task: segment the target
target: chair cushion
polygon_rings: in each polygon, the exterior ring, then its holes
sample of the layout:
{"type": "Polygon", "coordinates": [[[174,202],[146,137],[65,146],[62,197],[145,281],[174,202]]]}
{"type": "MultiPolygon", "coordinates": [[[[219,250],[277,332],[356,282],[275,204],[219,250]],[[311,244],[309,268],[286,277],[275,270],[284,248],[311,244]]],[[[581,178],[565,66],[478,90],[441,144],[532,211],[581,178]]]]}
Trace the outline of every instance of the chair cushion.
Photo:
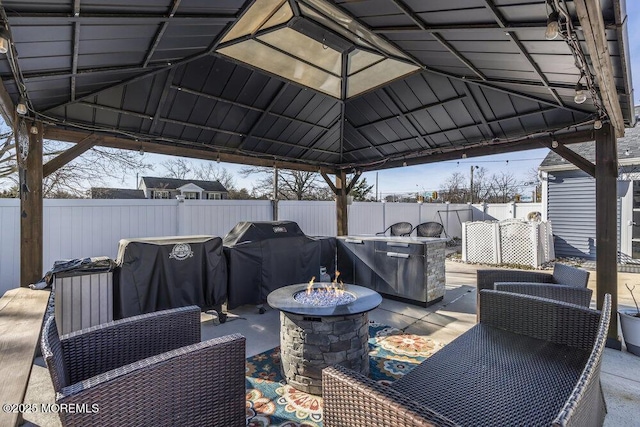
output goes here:
{"type": "Polygon", "coordinates": [[[553,278],[554,283],[578,287],[586,287],[589,279],[589,272],[583,269],[557,263],[554,265],[553,278]]]}
{"type": "Polygon", "coordinates": [[[390,386],[421,404],[461,425],[550,425],[562,408],[574,388],[589,357],[589,351],[552,343],[479,324],[445,347],[399,380],[390,386]]]}

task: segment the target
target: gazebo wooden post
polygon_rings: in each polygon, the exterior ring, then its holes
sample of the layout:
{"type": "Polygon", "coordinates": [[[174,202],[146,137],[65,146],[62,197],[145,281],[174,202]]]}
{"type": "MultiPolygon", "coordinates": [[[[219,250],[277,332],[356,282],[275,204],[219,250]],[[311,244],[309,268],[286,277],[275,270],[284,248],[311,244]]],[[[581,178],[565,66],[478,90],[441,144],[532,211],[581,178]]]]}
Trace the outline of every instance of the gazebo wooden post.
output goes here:
{"type": "Polygon", "coordinates": [[[21,177],[20,182],[20,286],[26,287],[30,284],[35,283],[42,277],[43,267],[43,145],[43,127],[39,123],[37,134],[28,133],[29,146],[26,164],[26,169],[20,168],[19,173],[21,177]]]}
{"type": "Polygon", "coordinates": [[[333,192],[336,196],[337,228],[337,235],[340,236],[348,235],[348,215],[347,211],[348,199],[349,194],[361,176],[361,172],[357,170],[351,181],[347,185],[347,172],[343,170],[336,171],[336,183],[334,184],[326,173],[325,171],[319,170],[322,176],[333,192]]]}
{"type": "Polygon", "coordinates": [[[340,236],[348,235],[348,225],[347,202],[347,197],[348,193],[346,179],[346,170],[341,170],[336,173],[336,201],[337,223],[337,235],[340,236]]]}
{"type": "Polygon", "coordinates": [[[612,312],[607,341],[607,347],[621,349],[621,344],[618,336],[617,305],[617,252],[618,248],[617,241],[617,179],[618,173],[616,140],[614,127],[607,122],[601,129],[596,131],[596,160],[595,164],[596,182],[596,295],[597,308],[601,308],[605,293],[611,294],[612,306],[612,312]]]}

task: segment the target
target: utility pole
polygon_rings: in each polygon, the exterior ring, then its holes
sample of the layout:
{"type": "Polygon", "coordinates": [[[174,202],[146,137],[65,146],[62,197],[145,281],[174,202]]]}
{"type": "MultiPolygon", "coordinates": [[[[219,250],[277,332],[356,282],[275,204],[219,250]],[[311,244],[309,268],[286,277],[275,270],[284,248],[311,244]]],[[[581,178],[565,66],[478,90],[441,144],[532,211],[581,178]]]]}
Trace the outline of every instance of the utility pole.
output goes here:
{"type": "Polygon", "coordinates": [[[472,205],[474,202],[474,182],[473,184],[474,178],[474,169],[478,169],[480,167],[478,166],[472,166],[474,165],[470,166],[470,201],[472,205]]]}
{"type": "Polygon", "coordinates": [[[376,190],[376,202],[380,201],[378,195],[379,194],[378,191],[378,172],[376,172],[376,180],[375,184],[376,190]]]}
{"type": "Polygon", "coordinates": [[[273,171],[273,183],[272,206],[272,213],[273,221],[277,221],[278,219],[278,167],[274,162],[273,171]]]}
{"type": "Polygon", "coordinates": [[[470,201],[472,205],[473,203],[473,181],[474,169],[474,165],[470,166],[470,201]]]}

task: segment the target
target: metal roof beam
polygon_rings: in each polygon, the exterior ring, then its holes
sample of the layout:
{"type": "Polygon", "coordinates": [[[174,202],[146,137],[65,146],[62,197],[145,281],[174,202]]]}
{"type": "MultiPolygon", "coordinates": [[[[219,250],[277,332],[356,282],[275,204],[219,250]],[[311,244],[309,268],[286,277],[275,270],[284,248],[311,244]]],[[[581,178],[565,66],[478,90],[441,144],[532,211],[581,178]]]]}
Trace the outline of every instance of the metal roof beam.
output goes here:
{"type": "Polygon", "coordinates": [[[168,26],[171,18],[173,18],[180,4],[181,0],[174,0],[168,14],[167,18],[170,18],[162,23],[158,31],[154,37],[154,39],[145,57],[142,67],[145,68],[147,67],[150,61],[168,26]]]}
{"type": "MultiPolygon", "coordinates": [[[[529,86],[546,87],[542,82],[538,81],[525,80],[521,80],[498,78],[492,78],[487,80],[483,82],[472,78],[467,78],[466,81],[476,83],[505,84],[514,85],[529,86]]],[[[553,88],[551,89],[569,90],[573,93],[575,90],[575,84],[565,83],[550,83],[548,87],[553,88]]]]}
{"type": "MultiPolygon", "coordinates": [[[[97,90],[85,95],[77,100],[83,100],[88,99],[108,90],[126,85],[153,76],[157,74],[191,62],[210,55],[212,51],[216,48],[222,38],[226,33],[227,29],[213,41],[207,49],[166,65],[162,67],[138,75],[131,78],[97,90]]],[[[69,101],[47,108],[44,112],[50,111],[54,109],[66,106],[73,102],[69,101]]]]}
{"type": "MultiPolygon", "coordinates": [[[[547,26],[547,21],[542,22],[509,22],[504,26],[494,23],[484,24],[486,23],[445,24],[428,25],[420,26],[383,26],[371,28],[373,32],[379,34],[407,33],[436,32],[446,31],[469,32],[473,32],[479,30],[491,29],[505,31],[516,31],[526,29],[531,29],[544,31],[547,26]]],[[[617,29],[621,26],[612,21],[605,23],[605,29],[617,29]]],[[[573,28],[578,29],[582,29],[579,21],[573,22],[573,28]]]]}
{"type": "Polygon", "coordinates": [[[359,129],[371,126],[401,117],[407,118],[412,115],[416,113],[424,111],[434,107],[440,106],[466,98],[466,95],[460,95],[440,101],[432,103],[406,111],[406,112],[401,111],[397,114],[390,116],[382,118],[360,125],[354,127],[355,129],[359,129]]]}
{"type": "Polygon", "coordinates": [[[238,148],[242,148],[246,142],[249,138],[253,137],[255,131],[264,118],[268,115],[275,104],[279,99],[290,84],[285,81],[270,101],[266,109],[263,110],[258,118],[254,123],[247,134],[245,138],[239,146],[238,148]]]}
{"type": "MultiPolygon", "coordinates": [[[[166,118],[160,118],[159,121],[180,125],[182,126],[195,128],[229,135],[233,136],[244,137],[246,136],[242,133],[209,126],[196,124],[172,119],[166,118]]],[[[326,154],[336,155],[339,153],[333,151],[316,148],[312,148],[297,144],[278,140],[270,138],[257,136],[252,136],[253,139],[269,142],[280,145],[302,149],[308,149],[312,151],[320,152],[326,154]]]]}
{"type": "MultiPolygon", "coordinates": [[[[550,105],[559,108],[584,114],[589,114],[591,113],[571,106],[564,105],[561,103],[553,102],[536,96],[496,86],[483,81],[472,81],[476,85],[493,89],[507,94],[511,96],[521,97],[520,98],[532,100],[545,105],[550,105]]],[[[415,64],[421,67],[426,72],[433,74],[442,76],[453,79],[464,81],[469,81],[469,77],[436,69],[428,66],[423,63],[417,58],[403,49],[395,42],[386,38],[387,42],[393,45],[400,50],[404,52],[407,57],[415,64]]],[[[504,22],[503,25],[499,25],[498,28],[505,28],[504,22]]]]}
{"type": "Polygon", "coordinates": [[[177,69],[173,68],[168,72],[167,78],[164,84],[160,99],[157,105],[156,109],[151,126],[150,125],[149,133],[153,134],[159,122],[161,112],[164,107],[166,100],[168,96],[170,87],[171,87],[176,70],[177,69]]]}
{"type": "Polygon", "coordinates": [[[478,115],[488,134],[488,137],[492,139],[496,137],[493,131],[489,125],[487,121],[469,87],[465,81],[463,85],[464,90],[467,97],[470,100],[472,107],[477,115],[478,115]]]}
{"type": "MultiPolygon", "coordinates": [[[[500,123],[502,121],[518,119],[533,115],[542,114],[554,110],[554,107],[545,109],[519,114],[513,116],[487,121],[486,122],[487,125],[500,123]]],[[[433,136],[455,131],[460,131],[478,127],[484,125],[484,123],[477,123],[473,124],[451,128],[438,131],[421,135],[423,137],[433,136]]],[[[383,147],[399,143],[410,141],[415,139],[415,137],[392,141],[375,145],[375,147],[383,147]]],[[[348,151],[347,153],[351,153],[367,149],[370,147],[364,147],[348,151]]]]}
{"type": "MultiPolygon", "coordinates": [[[[190,89],[180,86],[172,85],[170,88],[183,92],[229,104],[257,112],[263,113],[267,110],[239,102],[226,99],[221,97],[190,89]]],[[[267,114],[287,120],[323,129],[328,131],[329,128],[315,123],[289,116],[284,115],[270,111],[268,111],[267,114]]]]}
{"type": "MultiPolygon", "coordinates": [[[[431,32],[432,37],[434,38],[468,68],[482,80],[486,80],[484,74],[438,33],[436,32],[431,32]]],[[[416,13],[400,0],[392,0],[393,3],[407,16],[417,25],[423,30],[426,31],[427,25],[416,13]]]]}
{"type": "MultiPolygon", "coordinates": [[[[554,89],[550,87],[550,83],[540,68],[526,49],[514,31],[506,31],[506,34],[509,35],[518,48],[521,53],[525,58],[533,69],[536,74],[543,84],[549,91],[559,106],[564,107],[564,104],[554,89]]],[[[492,0],[484,0],[487,8],[489,9],[500,27],[505,29],[508,25],[508,22],[504,18],[502,14],[492,0]]]]}
{"type": "MultiPolygon", "coordinates": [[[[306,146],[303,152],[302,152],[300,156],[301,156],[305,155],[308,151],[316,146],[321,139],[323,137],[332,129],[334,128],[337,123],[341,120],[341,116],[339,114],[334,121],[333,121],[329,127],[329,130],[323,131],[315,137],[311,144],[307,147],[306,146]]],[[[288,152],[287,155],[289,154],[288,152]]]]}
{"type": "MultiPolygon", "coordinates": [[[[422,135],[420,131],[414,124],[409,117],[404,116],[411,127],[414,131],[415,134],[417,134],[416,139],[420,139],[427,148],[432,148],[431,144],[428,142],[426,137],[422,135]]],[[[382,89],[385,94],[391,101],[391,102],[396,109],[401,112],[401,109],[396,100],[392,97],[387,88],[382,89]]]]}
{"type": "Polygon", "coordinates": [[[74,104],[100,110],[112,112],[119,114],[122,114],[130,116],[147,120],[154,120],[154,116],[150,116],[150,115],[133,111],[116,108],[97,104],[90,103],[88,102],[82,101],[74,104]]]}
{"type": "MultiPolygon", "coordinates": [[[[45,80],[51,79],[82,76],[83,75],[91,75],[122,72],[135,72],[133,71],[146,72],[150,70],[146,69],[143,69],[139,66],[115,66],[111,67],[100,67],[81,69],[77,69],[75,73],[71,71],[30,72],[28,72],[23,74],[24,80],[26,82],[45,80]]],[[[5,74],[0,76],[4,82],[13,82],[14,78],[12,74],[5,74]]],[[[166,63],[161,65],[151,65],[154,67],[165,67],[166,63]]]]}
{"type": "Polygon", "coordinates": [[[87,13],[77,16],[71,16],[67,13],[18,13],[7,11],[7,15],[10,25],[15,26],[35,26],[53,22],[57,24],[62,24],[79,22],[90,25],[109,24],[113,25],[115,19],[120,25],[125,24],[155,24],[172,21],[178,21],[182,24],[190,23],[197,24],[224,24],[236,20],[238,14],[183,14],[170,17],[165,14],[156,14],[114,13],[87,13]]]}

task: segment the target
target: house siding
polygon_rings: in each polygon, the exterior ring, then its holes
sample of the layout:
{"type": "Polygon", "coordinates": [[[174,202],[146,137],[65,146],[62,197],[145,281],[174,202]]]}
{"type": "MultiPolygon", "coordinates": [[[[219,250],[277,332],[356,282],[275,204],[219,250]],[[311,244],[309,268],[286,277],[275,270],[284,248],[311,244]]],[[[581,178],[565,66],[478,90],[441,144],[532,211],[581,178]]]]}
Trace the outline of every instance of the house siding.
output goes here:
{"type": "Polygon", "coordinates": [[[552,224],[556,257],[578,257],[595,260],[596,218],[595,179],[581,171],[559,171],[549,173],[548,184],[548,218],[552,224]]]}

